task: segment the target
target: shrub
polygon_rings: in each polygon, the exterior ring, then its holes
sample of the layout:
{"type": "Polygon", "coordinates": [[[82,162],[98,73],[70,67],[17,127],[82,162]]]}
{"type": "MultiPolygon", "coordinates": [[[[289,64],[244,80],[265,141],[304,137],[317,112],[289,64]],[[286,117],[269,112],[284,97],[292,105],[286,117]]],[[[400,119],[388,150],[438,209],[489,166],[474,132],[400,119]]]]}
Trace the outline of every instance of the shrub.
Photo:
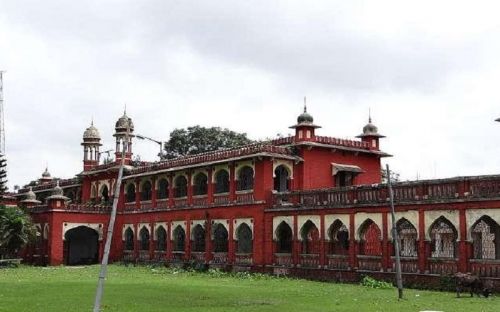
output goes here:
{"type": "Polygon", "coordinates": [[[377,280],[369,276],[364,276],[362,279],[360,284],[363,286],[372,288],[381,289],[388,289],[393,288],[393,285],[390,283],[383,281],[377,280]]]}

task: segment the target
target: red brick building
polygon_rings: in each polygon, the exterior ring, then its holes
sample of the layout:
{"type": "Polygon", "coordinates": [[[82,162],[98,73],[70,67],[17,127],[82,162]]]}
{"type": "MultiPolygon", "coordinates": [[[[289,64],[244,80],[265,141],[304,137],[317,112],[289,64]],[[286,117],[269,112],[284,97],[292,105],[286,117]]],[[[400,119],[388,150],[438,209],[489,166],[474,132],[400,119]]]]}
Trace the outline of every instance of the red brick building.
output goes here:
{"type": "MultiPolygon", "coordinates": [[[[389,155],[380,150],[379,140],[383,138],[370,120],[356,141],[316,135],[318,127],[305,109],[293,127],[296,135],[262,143],[158,162],[136,164],[131,162],[134,124],[125,113],[116,123],[116,145],[115,162],[99,164],[100,135],[92,124],[83,134],[83,171],[72,179],[54,181],[48,172],[30,189],[22,189],[18,195],[21,203],[29,207],[40,234],[40,239],[26,250],[25,258],[27,262],[53,265],[66,264],[97,263],[102,256],[115,182],[121,159],[121,150],[125,149],[126,170],[119,196],[118,212],[110,260],[118,261],[182,263],[191,261],[221,267],[300,275],[319,278],[356,279],[361,272],[384,275],[393,271],[393,250],[387,186],[381,183],[381,158],[389,155]]],[[[402,268],[406,279],[425,278],[456,272],[472,272],[487,277],[500,278],[500,176],[480,176],[436,180],[401,182],[394,185],[397,227],[401,243],[402,268]]]]}

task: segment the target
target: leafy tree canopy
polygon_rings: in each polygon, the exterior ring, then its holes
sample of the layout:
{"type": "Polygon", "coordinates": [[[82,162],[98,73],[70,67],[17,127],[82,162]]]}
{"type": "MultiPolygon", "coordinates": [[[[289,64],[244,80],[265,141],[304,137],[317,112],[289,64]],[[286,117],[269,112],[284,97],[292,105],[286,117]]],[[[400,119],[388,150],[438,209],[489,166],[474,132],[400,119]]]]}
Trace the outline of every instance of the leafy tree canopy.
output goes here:
{"type": "Polygon", "coordinates": [[[166,154],[164,158],[170,159],[182,156],[191,155],[212,151],[236,147],[254,142],[247,137],[246,133],[240,133],[232,131],[226,128],[214,127],[207,128],[197,125],[183,129],[176,129],[171,132],[169,141],[165,145],[166,154]]]}
{"type": "Polygon", "coordinates": [[[0,209],[0,258],[5,257],[15,257],[18,251],[29,242],[35,239],[36,235],[36,230],[29,216],[24,211],[17,207],[7,207],[1,204],[0,209]]]}

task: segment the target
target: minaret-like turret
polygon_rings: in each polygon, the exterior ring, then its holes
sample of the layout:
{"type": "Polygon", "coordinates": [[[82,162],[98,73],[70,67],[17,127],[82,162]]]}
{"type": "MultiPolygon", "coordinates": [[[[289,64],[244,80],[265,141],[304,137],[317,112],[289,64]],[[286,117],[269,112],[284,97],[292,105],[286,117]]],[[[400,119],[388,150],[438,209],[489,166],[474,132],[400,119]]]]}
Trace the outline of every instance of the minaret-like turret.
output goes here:
{"type": "Polygon", "coordinates": [[[366,124],[363,128],[363,133],[355,137],[360,138],[362,142],[364,142],[368,143],[370,149],[379,150],[379,139],[381,138],[385,138],[385,136],[378,133],[378,129],[372,122],[371,114],[369,114],[368,124],[366,124]]]}
{"type": "Polygon", "coordinates": [[[290,127],[291,129],[295,129],[296,132],[295,137],[295,142],[304,141],[315,141],[315,129],[321,127],[313,123],[313,117],[307,112],[306,99],[304,96],[304,110],[302,114],[298,116],[297,120],[297,124],[290,127]]]}
{"type": "Polygon", "coordinates": [[[81,144],[84,149],[84,156],[83,160],[84,166],[84,171],[87,171],[93,168],[99,164],[99,160],[100,156],[99,149],[102,144],[100,143],[101,139],[98,129],[94,126],[92,121],[90,126],[84,132],[83,137],[83,141],[81,144]]]}
{"type": "Polygon", "coordinates": [[[116,139],[116,143],[115,158],[117,162],[121,160],[122,154],[122,150],[125,150],[125,164],[129,164],[132,157],[132,141],[133,137],[134,125],[131,118],[128,117],[125,109],[123,116],[118,119],[115,126],[115,134],[113,135],[116,139]]]}
{"type": "Polygon", "coordinates": [[[54,179],[51,176],[51,175],[48,170],[48,168],[47,166],[45,170],[42,174],[42,176],[39,180],[40,184],[45,184],[50,182],[54,179]]]}

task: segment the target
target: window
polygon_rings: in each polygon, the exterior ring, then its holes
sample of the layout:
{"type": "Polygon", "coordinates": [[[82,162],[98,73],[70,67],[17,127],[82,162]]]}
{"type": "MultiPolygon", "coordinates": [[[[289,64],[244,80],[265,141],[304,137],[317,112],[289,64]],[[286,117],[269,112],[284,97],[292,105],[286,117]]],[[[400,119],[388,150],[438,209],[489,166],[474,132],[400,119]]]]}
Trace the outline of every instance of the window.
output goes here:
{"type": "Polygon", "coordinates": [[[141,196],[141,200],[144,201],[146,201],[151,200],[152,196],[152,185],[150,181],[147,181],[142,184],[141,196]]]}
{"type": "Polygon", "coordinates": [[[364,255],[377,256],[381,256],[382,252],[381,237],[381,232],[379,228],[372,220],[368,219],[362,224],[360,234],[361,239],[360,246],[360,254],[364,255]]]}
{"type": "Polygon", "coordinates": [[[125,250],[133,250],[134,248],[134,234],[132,229],[131,228],[127,228],[125,232],[125,245],[124,243],[125,250]]]}
{"type": "Polygon", "coordinates": [[[285,166],[281,165],[275,169],[274,175],[275,173],[274,182],[274,190],[278,191],[279,192],[287,192],[289,189],[289,173],[285,166]]]}
{"type": "Polygon", "coordinates": [[[493,219],[488,216],[483,216],[478,220],[472,228],[471,232],[473,241],[473,255],[474,259],[500,259],[500,249],[499,251],[500,240],[498,239],[500,234],[500,227],[493,219]]]}
{"type": "Polygon", "coordinates": [[[216,173],[215,178],[215,193],[228,193],[229,191],[229,173],[225,170],[220,170],[216,173]]]}
{"type": "Polygon", "coordinates": [[[333,254],[346,255],[348,251],[349,247],[349,233],[347,227],[339,220],[335,220],[330,227],[328,232],[329,238],[329,254],[333,254]]]}
{"type": "Polygon", "coordinates": [[[289,225],[285,222],[281,222],[277,229],[276,228],[277,244],[277,253],[291,253],[292,251],[292,240],[293,236],[292,234],[292,230],[289,225]]]}
{"type": "Polygon", "coordinates": [[[167,179],[164,178],[159,180],[158,185],[157,198],[160,199],[167,199],[169,196],[169,185],[167,179]]]}
{"type": "Polygon", "coordinates": [[[352,186],[353,184],[354,176],[352,172],[344,171],[339,171],[335,176],[336,187],[341,187],[352,186]]]}
{"type": "Polygon", "coordinates": [[[254,180],[253,176],[254,172],[252,168],[248,166],[244,166],[239,172],[238,181],[238,191],[248,190],[252,190],[253,188],[254,180]]]}
{"type": "Polygon", "coordinates": [[[186,197],[187,195],[187,180],[185,176],[181,175],[182,176],[178,176],[175,180],[175,197],[177,198],[182,197],[186,197]]]}
{"type": "Polygon", "coordinates": [[[182,252],[184,252],[185,246],[185,232],[183,228],[179,225],[178,225],[173,232],[173,251],[182,252]]]}
{"type": "Polygon", "coordinates": [[[156,250],[159,251],[165,251],[166,244],[167,238],[166,239],[167,234],[163,226],[159,226],[156,232],[157,240],[157,246],[156,250]]]}
{"type": "Polygon", "coordinates": [[[129,185],[128,183],[126,194],[126,201],[129,202],[133,202],[135,201],[136,193],[135,189],[135,185],[134,183],[130,183],[129,185]]]}
{"type": "Polygon", "coordinates": [[[206,175],[203,173],[198,173],[194,178],[194,188],[193,193],[194,191],[194,195],[206,195],[207,193],[207,175],[206,175]]]}
{"type": "Polygon", "coordinates": [[[242,223],[238,228],[236,233],[237,243],[237,253],[252,253],[253,248],[252,231],[248,225],[244,223],[242,223]]]}
{"type": "Polygon", "coordinates": [[[143,227],[140,232],[139,234],[140,236],[140,246],[142,251],[146,251],[149,250],[150,240],[150,235],[149,230],[145,227],[143,227]]]}
{"type": "Polygon", "coordinates": [[[454,258],[456,254],[456,248],[457,232],[455,228],[450,221],[443,217],[441,217],[435,221],[431,228],[431,248],[432,250],[431,257],[436,258],[454,258]]]}
{"type": "Polygon", "coordinates": [[[204,252],[205,250],[205,229],[199,224],[194,227],[193,232],[193,251],[196,252],[204,252]]]}
{"type": "Polygon", "coordinates": [[[405,257],[417,257],[417,231],[415,227],[407,220],[403,218],[397,222],[396,226],[400,243],[400,256],[405,257]]]}
{"type": "Polygon", "coordinates": [[[301,230],[302,246],[302,254],[319,254],[320,244],[319,231],[315,225],[312,221],[308,220],[303,226],[301,230]]]}
{"type": "Polygon", "coordinates": [[[214,252],[228,252],[228,233],[226,229],[222,224],[218,223],[216,223],[213,232],[214,244],[213,249],[214,247],[214,252]]]}

